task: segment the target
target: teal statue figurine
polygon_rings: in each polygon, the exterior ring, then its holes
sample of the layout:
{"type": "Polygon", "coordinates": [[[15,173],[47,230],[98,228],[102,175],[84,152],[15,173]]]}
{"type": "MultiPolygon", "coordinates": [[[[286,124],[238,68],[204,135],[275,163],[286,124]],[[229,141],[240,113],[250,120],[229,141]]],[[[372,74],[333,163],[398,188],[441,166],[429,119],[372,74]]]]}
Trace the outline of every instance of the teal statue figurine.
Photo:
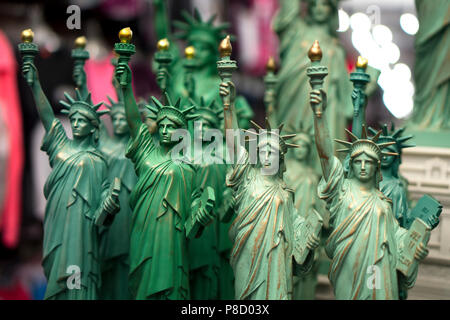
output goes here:
{"type": "Polygon", "coordinates": [[[208,106],[202,97],[199,104],[192,102],[195,107],[194,137],[193,162],[197,168],[197,172],[195,180],[195,186],[204,189],[211,187],[214,191],[216,200],[214,210],[215,219],[212,222],[202,233],[198,238],[191,239],[188,243],[190,275],[191,299],[198,300],[215,300],[219,299],[219,277],[224,275],[219,274],[220,268],[220,260],[218,244],[219,238],[219,231],[220,217],[224,215],[221,211],[226,205],[224,201],[226,170],[227,169],[223,152],[223,146],[220,140],[217,149],[212,149],[212,143],[208,141],[208,137],[211,137],[211,130],[217,130],[221,127],[222,109],[217,110],[214,99],[208,106]]]}
{"type": "Polygon", "coordinates": [[[100,116],[106,112],[97,111],[100,105],[92,105],[89,95],[84,99],[77,89],[76,99],[65,93],[68,102],[62,100],[63,112],[69,116],[73,135],[73,139],[68,138],[60,122],[55,116],[51,106],[42,89],[36,68],[32,60],[28,60],[23,63],[22,71],[32,91],[42,123],[46,132],[41,149],[47,153],[52,171],[45,184],[44,193],[47,200],[44,222],[43,269],[48,282],[44,299],[69,299],[73,300],[98,299],[101,280],[99,246],[99,227],[110,223],[120,208],[117,195],[116,181],[112,190],[108,188],[107,164],[97,147],[100,116]]]}
{"type": "Polygon", "coordinates": [[[450,5],[447,0],[437,0],[433,1],[419,0],[415,0],[417,15],[419,22],[419,29],[415,37],[415,55],[414,78],[415,84],[414,107],[410,123],[410,128],[419,131],[431,131],[431,134],[424,136],[428,139],[434,139],[434,141],[425,141],[421,144],[417,140],[422,134],[415,134],[416,142],[421,145],[433,145],[437,143],[436,146],[445,147],[449,146],[448,139],[450,131],[450,60],[447,55],[450,49],[450,26],[448,16],[450,5]],[[445,132],[445,135],[437,135],[438,132],[445,132]]]}
{"type": "MultiPolygon", "coordinates": [[[[410,246],[411,234],[399,225],[392,210],[392,203],[379,189],[379,184],[382,179],[381,172],[381,163],[383,156],[397,155],[382,150],[396,142],[378,143],[382,130],[370,139],[364,126],[359,137],[347,130],[352,142],[337,140],[346,147],[338,151],[348,152],[350,156],[349,171],[345,177],[342,164],[334,155],[332,142],[327,120],[327,96],[321,88],[311,92],[310,102],[314,117],[315,139],[323,174],[318,188],[319,196],[327,202],[327,207],[330,212],[330,235],[326,244],[326,253],[332,260],[329,272],[329,278],[334,290],[336,299],[399,299],[398,270],[402,270],[406,276],[401,278],[406,288],[413,287],[417,273],[417,263],[427,256],[426,241],[419,241],[410,246]],[[319,105],[322,111],[321,117],[316,116],[315,110],[319,105]],[[408,260],[409,269],[405,271],[403,267],[408,260]]],[[[317,47],[310,55],[320,54],[320,47],[317,47]]]]}
{"type": "MultiPolygon", "coordinates": [[[[129,137],[129,129],[126,121],[123,103],[117,81],[113,77],[113,84],[120,100],[114,101],[109,97],[110,106],[105,104],[109,111],[113,128],[113,134],[111,138],[101,120],[100,127],[98,148],[107,160],[108,168],[108,179],[111,184],[117,176],[121,179],[121,186],[119,196],[121,207],[112,224],[107,228],[100,228],[100,246],[102,279],[99,298],[109,300],[123,300],[130,299],[128,287],[128,279],[129,263],[128,258],[130,231],[131,211],[129,204],[129,196],[136,182],[136,176],[132,162],[124,156],[129,137]]],[[[84,97],[87,93],[87,80],[84,68],[85,60],[89,59],[89,53],[85,50],[86,42],[86,37],[78,37],[75,41],[75,48],[71,51],[74,62],[73,76],[76,86],[84,97]]]]}
{"type": "MultiPolygon", "coordinates": [[[[295,210],[292,191],[288,189],[283,180],[284,166],[284,157],[288,148],[296,146],[285,141],[294,135],[284,136],[279,134],[280,127],[273,132],[267,120],[267,130],[261,130],[259,134],[254,131],[248,131],[252,139],[258,136],[257,147],[261,160],[255,163],[246,149],[238,143],[240,139],[227,139],[227,145],[230,155],[234,155],[237,148],[237,158],[227,179],[227,185],[232,189],[235,200],[235,217],[230,228],[229,235],[233,243],[230,260],[235,276],[235,298],[240,300],[271,299],[283,300],[292,298],[292,293],[294,246],[294,220],[295,210]],[[278,166],[277,170],[272,170],[274,164],[278,166]]],[[[228,37],[222,41],[219,48],[221,59],[217,62],[219,75],[221,76],[220,94],[223,100],[225,131],[232,130],[239,133],[235,109],[235,89],[231,79],[232,72],[236,67],[236,62],[230,59],[231,47],[228,37]]],[[[313,235],[307,239],[307,249],[310,253],[318,244],[318,238],[313,235]]],[[[309,254],[307,258],[299,269],[305,272],[309,270],[313,255],[309,254]]]]}
{"type": "Polygon", "coordinates": [[[114,221],[109,228],[103,230],[102,235],[101,249],[102,259],[102,277],[101,298],[109,300],[125,300],[131,298],[128,288],[129,254],[130,239],[132,212],[129,203],[130,194],[136,184],[137,178],[131,160],[125,157],[125,152],[130,136],[128,125],[126,121],[125,111],[123,101],[114,101],[108,97],[110,105],[106,105],[109,111],[113,128],[113,136],[106,140],[100,140],[100,149],[106,157],[108,162],[108,176],[110,181],[116,177],[121,177],[121,188],[119,196],[121,207],[119,212],[114,221]]]}
{"type": "MultiPolygon", "coordinates": [[[[217,47],[225,35],[224,32],[228,27],[227,23],[222,24],[215,26],[213,25],[216,15],[207,20],[203,20],[196,8],[193,16],[183,10],[182,15],[185,21],[175,21],[174,25],[178,30],[174,35],[169,32],[170,28],[167,15],[166,1],[162,0],[153,1],[155,12],[155,28],[158,39],[166,39],[171,43],[167,50],[172,55],[172,60],[167,68],[172,78],[170,82],[167,86],[168,93],[172,96],[178,96],[182,97],[182,105],[189,104],[188,97],[198,101],[201,96],[207,101],[215,100],[218,106],[221,101],[217,89],[220,83],[220,80],[216,72],[216,62],[218,58],[217,47]],[[188,48],[191,46],[195,49],[195,57],[188,55],[182,60],[180,49],[176,46],[175,37],[185,41],[188,48]],[[186,72],[191,73],[191,77],[195,84],[195,88],[191,88],[192,81],[187,81],[186,72]]],[[[243,96],[236,97],[236,106],[240,127],[247,128],[250,126],[249,121],[254,115],[253,111],[248,103],[243,96]]],[[[157,83],[166,85],[168,73],[158,67],[157,54],[155,54],[155,58],[157,74],[157,83]]]]}
{"type": "Polygon", "coordinates": [[[328,118],[330,131],[333,138],[343,138],[343,133],[347,120],[351,118],[352,114],[350,97],[351,89],[347,73],[344,48],[340,45],[336,31],[338,27],[338,13],[337,0],[307,0],[307,12],[305,18],[300,15],[302,0],[279,0],[279,9],[273,21],[273,28],[279,39],[280,68],[277,74],[277,93],[276,120],[292,127],[297,127],[301,124],[304,128],[313,126],[311,111],[308,101],[309,79],[305,71],[311,65],[307,53],[311,43],[317,39],[323,47],[324,56],[320,58],[324,69],[333,70],[323,84],[325,91],[329,93],[330,103],[328,118]]]}
{"type": "MultiPolygon", "coordinates": [[[[166,95],[166,106],[152,96],[153,104],[147,106],[158,126],[159,144],[155,144],[146,126],[142,121],[133,93],[131,83],[131,71],[127,63],[119,59],[115,74],[122,88],[126,117],[131,137],[125,154],[133,163],[138,180],[130,195],[130,205],[133,211],[131,223],[129,286],[132,297],[136,299],[189,299],[190,295],[187,239],[200,234],[204,226],[211,222],[214,217],[210,213],[215,200],[210,195],[211,188],[206,189],[206,197],[195,189],[196,169],[186,158],[174,151],[174,147],[179,143],[176,129],[187,129],[187,123],[192,117],[189,113],[194,108],[180,109],[180,99],[174,105],[166,95]]],[[[128,44],[132,37],[128,37],[123,44],[128,44]]]]}

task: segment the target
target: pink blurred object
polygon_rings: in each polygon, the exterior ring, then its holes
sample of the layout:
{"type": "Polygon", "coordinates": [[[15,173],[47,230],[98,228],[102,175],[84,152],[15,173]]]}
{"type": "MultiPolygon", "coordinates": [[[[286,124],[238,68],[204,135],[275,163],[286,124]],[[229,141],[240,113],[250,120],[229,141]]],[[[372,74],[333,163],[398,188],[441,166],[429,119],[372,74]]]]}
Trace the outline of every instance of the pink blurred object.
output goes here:
{"type": "Polygon", "coordinates": [[[259,38],[258,43],[258,50],[257,48],[258,55],[253,66],[253,72],[260,74],[264,74],[266,65],[268,60],[271,56],[277,59],[278,45],[278,40],[276,34],[272,31],[271,24],[272,19],[275,13],[278,8],[278,4],[277,0],[252,0],[252,10],[254,10],[257,21],[257,25],[259,38]]]}
{"type": "MultiPolygon", "coordinates": [[[[97,60],[91,59],[87,60],[85,66],[85,70],[87,78],[87,85],[88,89],[91,93],[92,100],[95,104],[101,102],[105,102],[109,104],[109,102],[107,99],[107,95],[117,101],[117,96],[114,88],[112,84],[112,80],[114,72],[114,68],[111,63],[113,55],[112,53],[101,60],[97,60]]],[[[105,108],[104,104],[100,109],[101,110],[105,108]]]]}
{"type": "Polygon", "coordinates": [[[24,158],[22,120],[20,104],[16,79],[17,71],[17,63],[11,46],[7,38],[1,30],[0,31],[0,63],[0,110],[1,116],[5,123],[9,134],[9,155],[7,161],[6,184],[5,197],[3,202],[3,206],[0,210],[0,229],[2,233],[2,241],[5,246],[9,248],[13,248],[17,246],[19,238],[20,227],[22,208],[21,202],[22,190],[22,179],[24,158]]]}

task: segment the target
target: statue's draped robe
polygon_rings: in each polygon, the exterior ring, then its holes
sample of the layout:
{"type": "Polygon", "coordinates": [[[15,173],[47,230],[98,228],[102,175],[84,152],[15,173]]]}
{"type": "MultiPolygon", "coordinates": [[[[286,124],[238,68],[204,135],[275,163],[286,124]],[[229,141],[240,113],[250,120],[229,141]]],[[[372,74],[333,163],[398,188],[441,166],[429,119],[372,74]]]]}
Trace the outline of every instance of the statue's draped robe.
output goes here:
{"type": "Polygon", "coordinates": [[[213,212],[216,216],[213,220],[211,224],[204,228],[200,237],[191,239],[188,246],[189,252],[190,277],[191,291],[191,298],[197,300],[210,300],[219,298],[219,277],[220,259],[218,249],[218,233],[220,212],[223,204],[223,194],[226,187],[225,182],[226,167],[222,160],[216,157],[216,160],[203,158],[201,164],[196,164],[197,170],[195,186],[203,190],[210,186],[214,190],[215,196],[215,202],[213,212]]]}
{"type": "MultiPolygon", "coordinates": [[[[284,175],[286,183],[289,188],[293,190],[295,194],[294,199],[294,205],[296,209],[296,214],[300,215],[305,218],[309,215],[314,208],[321,213],[324,206],[321,202],[317,195],[318,176],[313,169],[305,164],[301,164],[294,158],[286,159],[286,167],[287,171],[284,175]]],[[[318,253],[324,248],[320,247],[316,251],[315,257],[311,272],[305,274],[301,274],[294,277],[293,299],[304,300],[311,300],[315,298],[315,290],[317,282],[317,274],[319,267],[318,253]]],[[[295,215],[292,219],[296,219],[295,215]]]]}
{"type": "Polygon", "coordinates": [[[99,287],[101,283],[99,251],[98,244],[99,239],[98,230],[94,223],[95,215],[108,188],[107,177],[107,164],[103,157],[94,149],[88,151],[77,148],[67,136],[59,120],[55,119],[50,130],[46,133],[41,147],[48,155],[52,171],[48,178],[44,187],[44,194],[47,200],[44,222],[43,265],[44,272],[48,282],[45,299],[97,299],[99,287]],[[76,270],[81,271],[81,289],[69,289],[70,284],[76,286],[76,270]]]}
{"type": "Polygon", "coordinates": [[[291,299],[292,295],[293,237],[293,221],[294,209],[292,191],[288,190],[281,179],[265,180],[258,169],[249,164],[248,152],[241,148],[244,161],[234,167],[227,181],[227,185],[233,189],[236,201],[236,216],[230,228],[229,235],[233,243],[230,261],[234,271],[235,279],[235,298],[240,300],[249,299],[253,300],[263,299],[276,300],[291,299]]]}
{"type": "MultiPolygon", "coordinates": [[[[342,166],[337,158],[333,157],[332,168],[327,182],[322,178],[319,184],[319,196],[327,202],[327,206],[330,212],[330,222],[331,234],[326,245],[326,251],[332,262],[329,272],[329,278],[334,290],[336,299],[375,299],[379,300],[398,299],[398,287],[396,265],[405,235],[407,231],[400,227],[392,211],[390,201],[377,189],[364,192],[349,179],[345,179],[342,166]],[[375,269],[377,280],[373,283],[375,269]]],[[[407,280],[407,287],[411,287],[414,283],[417,274],[416,272],[407,280]]]]}
{"type": "Polygon", "coordinates": [[[126,145],[122,142],[111,138],[100,140],[101,150],[108,160],[108,179],[110,183],[114,183],[114,178],[117,177],[121,179],[121,188],[119,196],[120,206],[120,211],[115,215],[113,223],[109,227],[103,228],[101,238],[102,276],[101,299],[118,299],[123,300],[131,298],[128,288],[129,256],[129,252],[132,212],[129,203],[130,194],[137,180],[132,161],[125,157],[125,153],[126,145]]]}
{"type": "Polygon", "coordinates": [[[415,37],[415,49],[416,55],[414,71],[415,90],[414,103],[414,108],[412,118],[413,123],[422,128],[431,130],[450,129],[450,13],[450,4],[448,0],[415,0],[420,27],[415,37]]]}
{"type": "Polygon", "coordinates": [[[408,217],[408,203],[407,194],[403,182],[398,178],[393,177],[389,179],[383,179],[380,183],[380,190],[387,198],[391,199],[393,205],[392,210],[395,216],[401,227],[405,228],[406,220],[408,217]]]}
{"type": "Polygon", "coordinates": [[[162,148],[156,147],[146,126],[141,124],[137,136],[131,139],[128,146],[126,156],[133,161],[138,180],[130,196],[130,204],[133,211],[131,225],[129,282],[131,295],[137,299],[190,299],[189,282],[189,272],[186,237],[184,224],[190,214],[193,190],[195,186],[195,167],[185,162],[174,161],[171,157],[171,153],[165,154],[162,148]]]}
{"type": "Polygon", "coordinates": [[[299,1],[293,0],[284,3],[291,8],[285,11],[280,10],[276,15],[273,21],[273,27],[279,38],[280,46],[280,69],[277,75],[277,87],[276,97],[277,105],[275,111],[277,122],[292,126],[296,129],[301,123],[305,129],[313,126],[313,118],[309,100],[310,87],[309,78],[306,73],[306,69],[312,65],[308,55],[308,51],[315,40],[319,40],[323,55],[321,65],[328,67],[328,75],[324,81],[323,89],[327,94],[328,98],[327,117],[332,138],[343,138],[347,120],[352,117],[352,108],[351,97],[352,87],[348,77],[344,50],[340,45],[338,39],[324,30],[316,32],[299,16],[300,6],[299,1]]]}

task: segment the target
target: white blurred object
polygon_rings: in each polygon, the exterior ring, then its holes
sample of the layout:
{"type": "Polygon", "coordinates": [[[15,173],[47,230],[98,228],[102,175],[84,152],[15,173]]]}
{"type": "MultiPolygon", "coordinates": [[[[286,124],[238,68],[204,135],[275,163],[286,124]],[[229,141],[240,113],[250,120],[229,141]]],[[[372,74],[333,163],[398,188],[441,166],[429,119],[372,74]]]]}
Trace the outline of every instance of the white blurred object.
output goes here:
{"type": "Polygon", "coordinates": [[[339,9],[338,11],[339,23],[339,27],[337,31],[338,32],[344,32],[348,30],[350,26],[350,18],[348,14],[342,9],[339,9]]]}
{"type": "Polygon", "coordinates": [[[388,43],[392,42],[393,36],[392,32],[391,31],[387,26],[383,25],[380,24],[373,27],[372,32],[373,37],[377,44],[382,45],[388,44],[388,43]]]}
{"type": "Polygon", "coordinates": [[[366,14],[359,12],[357,12],[350,17],[350,25],[353,30],[365,31],[369,31],[371,27],[371,23],[370,19],[366,14]]]}
{"type": "Polygon", "coordinates": [[[414,35],[418,32],[419,28],[419,22],[416,16],[410,13],[406,13],[401,15],[400,20],[400,25],[404,32],[411,35],[414,35]]]}

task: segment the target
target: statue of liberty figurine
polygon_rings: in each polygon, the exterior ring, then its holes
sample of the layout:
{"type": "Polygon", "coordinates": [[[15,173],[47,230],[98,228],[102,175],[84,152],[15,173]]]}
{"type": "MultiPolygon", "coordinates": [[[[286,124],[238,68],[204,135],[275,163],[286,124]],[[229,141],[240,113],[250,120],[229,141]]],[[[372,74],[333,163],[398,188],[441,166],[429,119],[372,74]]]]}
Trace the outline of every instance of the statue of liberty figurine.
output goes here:
{"type": "Polygon", "coordinates": [[[64,108],[62,112],[69,116],[74,139],[69,139],[60,122],[55,116],[51,106],[41,87],[36,68],[32,61],[24,61],[22,71],[27,78],[35,100],[40,117],[46,132],[41,149],[47,153],[52,171],[45,184],[44,193],[47,200],[44,222],[43,269],[48,282],[44,299],[69,299],[84,300],[98,299],[101,282],[99,243],[99,228],[97,221],[99,216],[109,216],[110,222],[119,209],[118,199],[108,189],[107,162],[97,148],[99,133],[100,116],[108,111],[97,111],[101,104],[93,105],[89,95],[83,98],[77,89],[75,99],[66,93],[67,101],[60,101],[64,108]]]}
{"type": "MultiPolygon", "coordinates": [[[[399,299],[398,266],[407,231],[399,225],[392,209],[392,202],[378,189],[382,179],[381,170],[381,161],[384,156],[397,155],[381,150],[396,143],[392,142],[379,143],[381,129],[374,137],[369,138],[364,126],[360,138],[347,130],[352,142],[335,139],[346,147],[338,151],[349,152],[350,158],[348,176],[344,175],[343,165],[334,155],[332,142],[327,120],[327,97],[323,90],[316,89],[311,92],[310,103],[313,110],[316,146],[320,159],[323,175],[318,188],[320,198],[325,200],[330,214],[330,235],[326,244],[326,253],[332,260],[329,272],[329,278],[334,290],[336,299],[371,299],[376,300],[399,299]],[[319,117],[316,110],[322,110],[319,117]]],[[[418,270],[417,265],[409,276],[400,278],[403,282],[400,286],[409,288],[414,285],[418,270]]],[[[426,246],[421,242],[413,253],[415,260],[419,261],[425,258],[428,253],[426,246]]],[[[314,61],[321,52],[319,47],[317,52],[310,52],[310,58],[314,61]]]]}
{"type": "Polygon", "coordinates": [[[111,105],[106,105],[109,111],[113,128],[113,136],[100,141],[100,149],[107,158],[108,164],[108,175],[111,182],[116,176],[121,178],[121,187],[119,197],[121,205],[120,211],[109,228],[102,230],[101,252],[102,256],[102,277],[101,298],[109,300],[117,299],[122,300],[126,300],[131,298],[128,288],[129,254],[130,239],[132,212],[129,203],[130,194],[136,183],[137,178],[131,160],[125,157],[125,153],[128,142],[130,138],[129,128],[126,121],[124,105],[119,96],[119,101],[113,101],[109,96],[108,99],[111,105]]]}
{"type": "MultiPolygon", "coordinates": [[[[292,298],[292,291],[294,256],[294,217],[296,216],[292,190],[288,189],[283,179],[285,168],[284,158],[289,147],[297,147],[285,141],[295,135],[281,135],[282,124],[277,130],[272,130],[267,120],[265,130],[257,126],[261,130],[259,134],[254,131],[247,131],[252,139],[258,137],[257,148],[260,157],[259,161],[255,161],[245,147],[241,146],[239,139],[227,139],[227,146],[230,155],[234,155],[236,150],[237,158],[227,179],[227,185],[232,189],[235,200],[235,217],[230,228],[229,235],[233,245],[230,260],[235,276],[235,299],[244,300],[284,300],[292,298]]],[[[236,67],[234,61],[230,60],[231,48],[228,36],[220,45],[221,59],[218,63],[218,70],[223,80],[220,86],[220,94],[223,98],[225,130],[233,129],[234,133],[240,133],[234,106],[235,90],[234,85],[231,81],[231,71],[236,67]]],[[[308,258],[298,269],[305,272],[309,270],[313,256],[310,251],[317,247],[319,239],[313,234],[308,240],[308,258]]]]}
{"type": "MultiPolygon", "coordinates": [[[[171,54],[173,59],[168,69],[172,79],[165,81],[169,75],[161,70],[157,72],[157,77],[158,83],[167,82],[167,90],[171,96],[178,96],[182,97],[182,105],[188,104],[188,96],[198,102],[199,97],[203,97],[207,101],[215,100],[218,106],[221,101],[217,89],[220,83],[220,79],[217,75],[216,68],[216,62],[218,58],[217,48],[220,42],[225,36],[224,32],[229,26],[227,23],[214,26],[215,15],[204,21],[196,8],[193,16],[184,10],[182,13],[184,21],[175,21],[174,25],[179,31],[172,35],[169,31],[170,28],[167,15],[167,11],[165,1],[161,0],[153,1],[155,8],[155,28],[158,39],[167,38],[170,42],[170,46],[168,49],[171,54]],[[176,45],[175,38],[186,41],[187,46],[192,46],[195,50],[195,56],[192,60],[192,77],[194,81],[186,81],[186,71],[183,67],[186,61],[181,58],[180,51],[176,45]],[[196,83],[193,88],[191,83],[196,83]]],[[[244,128],[249,128],[249,120],[253,118],[254,114],[252,109],[246,100],[242,95],[236,98],[236,108],[240,126],[244,128]]]]}
{"type": "Polygon", "coordinates": [[[174,105],[166,94],[167,105],[163,105],[158,99],[152,97],[153,105],[147,105],[158,127],[159,144],[155,143],[146,126],[142,121],[133,93],[131,83],[131,71],[127,63],[119,60],[115,74],[122,88],[126,117],[130,132],[131,138],[127,147],[126,156],[133,162],[138,179],[130,195],[130,204],[133,212],[131,223],[129,286],[131,295],[136,299],[175,300],[190,298],[188,250],[187,252],[187,233],[186,224],[201,226],[199,231],[213,219],[207,207],[199,205],[200,193],[196,189],[196,167],[184,156],[174,151],[179,142],[176,129],[187,129],[187,121],[193,118],[189,113],[194,107],[180,110],[180,99],[174,105]]]}
{"type": "MultiPolygon", "coordinates": [[[[314,143],[312,129],[304,129],[301,125],[298,129],[288,128],[288,133],[296,133],[296,135],[291,141],[299,146],[293,149],[286,157],[286,168],[285,179],[287,186],[293,190],[295,194],[294,199],[294,205],[296,209],[296,213],[303,216],[304,218],[311,214],[313,209],[321,214],[325,221],[327,221],[328,214],[325,207],[325,203],[317,196],[317,188],[319,181],[319,177],[311,164],[311,154],[314,143]]],[[[321,244],[317,249],[311,272],[294,277],[293,299],[300,300],[313,300],[315,297],[315,292],[320,261],[319,262],[320,252],[324,249],[321,244]]]]}
{"type": "MultiPolygon", "coordinates": [[[[123,300],[130,299],[128,287],[128,277],[129,263],[128,258],[130,231],[131,211],[129,204],[129,196],[136,182],[136,176],[132,162],[125,157],[126,146],[130,137],[128,125],[126,121],[122,95],[119,84],[113,76],[112,83],[119,99],[115,101],[108,97],[110,105],[105,105],[109,110],[114,135],[109,136],[104,123],[100,123],[98,148],[106,158],[108,165],[108,181],[113,184],[115,177],[121,177],[121,186],[119,196],[121,206],[119,214],[108,228],[101,228],[100,233],[100,245],[102,277],[102,284],[100,290],[100,298],[108,300],[116,299],[123,300]]],[[[73,79],[82,96],[88,95],[86,71],[84,69],[84,61],[89,58],[89,53],[85,50],[86,42],[86,37],[78,37],[75,41],[75,49],[71,52],[74,59],[73,79]]],[[[117,58],[113,58],[112,63],[115,67],[117,58]]]]}
{"type": "Polygon", "coordinates": [[[203,98],[200,98],[200,105],[192,101],[195,108],[194,137],[193,162],[197,167],[197,173],[195,182],[195,186],[204,189],[208,186],[214,190],[216,200],[214,209],[216,218],[212,222],[202,233],[200,237],[191,239],[188,246],[190,274],[191,298],[195,300],[217,300],[219,297],[219,291],[220,261],[218,244],[219,238],[220,217],[224,215],[221,212],[226,205],[224,202],[224,195],[226,188],[225,181],[227,168],[223,152],[223,143],[221,139],[216,141],[210,139],[215,136],[213,130],[218,130],[221,126],[221,120],[223,113],[222,109],[217,109],[214,100],[207,106],[203,98]]]}
{"type": "Polygon", "coordinates": [[[324,90],[328,93],[330,102],[328,118],[331,137],[342,138],[344,129],[353,112],[350,97],[352,90],[348,77],[344,48],[340,44],[336,32],[338,28],[338,15],[337,0],[307,0],[307,11],[305,18],[301,16],[301,0],[279,0],[280,8],[273,21],[273,29],[277,33],[280,43],[279,51],[280,57],[280,67],[277,77],[275,119],[290,126],[296,127],[302,124],[304,128],[313,126],[310,108],[308,103],[309,81],[305,71],[310,64],[307,54],[311,43],[316,39],[321,43],[324,54],[322,58],[322,64],[328,67],[330,77],[324,81],[324,90]]]}

